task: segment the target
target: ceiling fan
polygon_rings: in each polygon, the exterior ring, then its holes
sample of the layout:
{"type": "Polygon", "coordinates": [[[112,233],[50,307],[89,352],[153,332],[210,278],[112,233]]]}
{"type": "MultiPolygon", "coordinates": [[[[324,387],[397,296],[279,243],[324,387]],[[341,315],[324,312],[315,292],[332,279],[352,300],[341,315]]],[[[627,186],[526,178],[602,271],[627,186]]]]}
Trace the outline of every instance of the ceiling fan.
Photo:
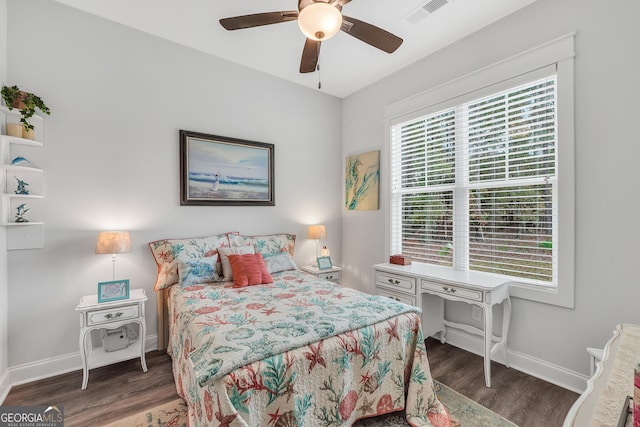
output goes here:
{"type": "Polygon", "coordinates": [[[297,20],[300,28],[307,38],[303,49],[300,67],[300,73],[307,73],[316,71],[320,50],[321,42],[332,37],[340,30],[372,46],[391,54],[403,43],[402,39],[380,28],[373,25],[342,14],[342,7],[352,0],[298,0],[298,10],[259,13],[220,19],[220,24],[227,30],[243,29],[297,20]]]}

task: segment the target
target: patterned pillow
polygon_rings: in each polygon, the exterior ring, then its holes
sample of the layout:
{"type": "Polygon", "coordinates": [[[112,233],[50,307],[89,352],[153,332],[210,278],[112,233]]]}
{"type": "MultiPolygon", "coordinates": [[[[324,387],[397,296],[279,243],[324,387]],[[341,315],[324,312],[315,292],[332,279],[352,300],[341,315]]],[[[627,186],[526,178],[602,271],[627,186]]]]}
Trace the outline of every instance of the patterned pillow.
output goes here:
{"type": "Polygon", "coordinates": [[[289,252],[292,258],[294,254],[296,235],[290,234],[275,234],[271,235],[246,236],[238,235],[229,236],[230,240],[230,246],[244,246],[253,245],[255,249],[255,252],[263,254],[264,257],[277,254],[284,252],[289,252]]]}
{"type": "Polygon", "coordinates": [[[216,254],[219,248],[229,246],[229,236],[227,233],[213,236],[182,239],[166,239],[148,243],[157,266],[157,276],[154,288],[157,291],[171,286],[179,282],[179,263],[193,262],[206,257],[210,257],[216,254]]]}
{"type": "Polygon", "coordinates": [[[212,282],[219,280],[219,276],[217,272],[217,266],[218,256],[217,252],[214,256],[201,258],[196,260],[184,262],[180,261],[178,265],[178,271],[179,283],[181,286],[185,286],[203,283],[212,282]]]}
{"type": "Polygon", "coordinates": [[[224,281],[231,281],[233,278],[233,273],[228,256],[234,254],[238,255],[249,254],[254,254],[255,252],[253,246],[238,246],[236,247],[227,247],[219,249],[219,254],[222,265],[222,268],[224,281]]]}
{"type": "Polygon", "coordinates": [[[282,271],[291,270],[296,270],[297,266],[290,254],[288,252],[284,252],[279,254],[265,257],[264,260],[267,269],[269,273],[274,273],[282,271]]]}
{"type": "Polygon", "coordinates": [[[266,268],[262,255],[259,252],[254,254],[246,254],[242,255],[230,254],[229,259],[230,264],[233,271],[234,283],[233,287],[242,287],[263,284],[274,283],[266,268]]]}

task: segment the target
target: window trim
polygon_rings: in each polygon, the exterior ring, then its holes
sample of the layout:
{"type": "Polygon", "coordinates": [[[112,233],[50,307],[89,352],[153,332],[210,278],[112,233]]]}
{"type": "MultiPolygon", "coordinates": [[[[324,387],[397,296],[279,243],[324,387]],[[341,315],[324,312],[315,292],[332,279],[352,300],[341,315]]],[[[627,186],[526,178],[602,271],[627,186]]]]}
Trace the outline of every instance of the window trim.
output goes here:
{"type": "MultiPolygon", "coordinates": [[[[471,93],[477,94],[496,91],[502,86],[508,86],[519,80],[530,79],[532,75],[548,72],[548,67],[555,67],[557,76],[557,97],[558,133],[557,157],[558,165],[558,194],[562,195],[558,201],[558,229],[557,244],[553,244],[557,250],[558,276],[557,287],[551,287],[533,285],[511,279],[510,284],[511,296],[574,309],[575,299],[575,219],[574,110],[574,43],[575,33],[570,33],[438,86],[385,107],[385,148],[383,152],[383,164],[391,171],[390,149],[391,145],[391,127],[395,124],[425,115],[437,105],[437,109],[458,103],[471,93]]],[[[391,246],[391,208],[390,185],[388,178],[384,183],[385,207],[385,249],[388,254],[391,246]]]]}

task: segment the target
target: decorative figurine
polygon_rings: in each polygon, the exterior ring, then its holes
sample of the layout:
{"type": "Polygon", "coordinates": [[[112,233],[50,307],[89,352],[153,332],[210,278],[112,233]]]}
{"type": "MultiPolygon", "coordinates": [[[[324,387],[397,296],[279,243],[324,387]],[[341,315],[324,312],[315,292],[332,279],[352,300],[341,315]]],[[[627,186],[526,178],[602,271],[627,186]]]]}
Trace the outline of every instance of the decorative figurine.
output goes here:
{"type": "Polygon", "coordinates": [[[22,180],[21,180],[14,176],[14,177],[17,181],[17,189],[15,190],[15,194],[24,195],[29,195],[29,190],[26,188],[29,184],[22,180]]]}
{"type": "Polygon", "coordinates": [[[15,209],[17,210],[15,223],[21,223],[30,222],[23,216],[32,209],[26,208],[26,204],[21,204],[15,209]]]}
{"type": "Polygon", "coordinates": [[[29,160],[24,157],[20,156],[16,156],[11,162],[12,165],[17,166],[23,166],[30,167],[33,165],[32,164],[29,160]]]}

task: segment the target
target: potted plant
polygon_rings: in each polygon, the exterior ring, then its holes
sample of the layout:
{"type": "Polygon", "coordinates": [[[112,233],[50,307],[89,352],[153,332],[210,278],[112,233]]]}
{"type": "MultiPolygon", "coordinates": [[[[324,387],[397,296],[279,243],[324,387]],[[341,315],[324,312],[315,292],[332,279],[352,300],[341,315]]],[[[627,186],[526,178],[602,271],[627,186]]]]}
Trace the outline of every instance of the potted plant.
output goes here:
{"type": "Polygon", "coordinates": [[[1,94],[4,101],[9,110],[16,108],[21,110],[21,117],[20,121],[23,126],[23,136],[33,139],[33,133],[34,127],[29,120],[35,113],[35,109],[37,108],[42,112],[48,115],[50,114],[50,110],[39,96],[32,93],[20,90],[17,86],[8,86],[4,85],[1,90],[1,94]]]}

